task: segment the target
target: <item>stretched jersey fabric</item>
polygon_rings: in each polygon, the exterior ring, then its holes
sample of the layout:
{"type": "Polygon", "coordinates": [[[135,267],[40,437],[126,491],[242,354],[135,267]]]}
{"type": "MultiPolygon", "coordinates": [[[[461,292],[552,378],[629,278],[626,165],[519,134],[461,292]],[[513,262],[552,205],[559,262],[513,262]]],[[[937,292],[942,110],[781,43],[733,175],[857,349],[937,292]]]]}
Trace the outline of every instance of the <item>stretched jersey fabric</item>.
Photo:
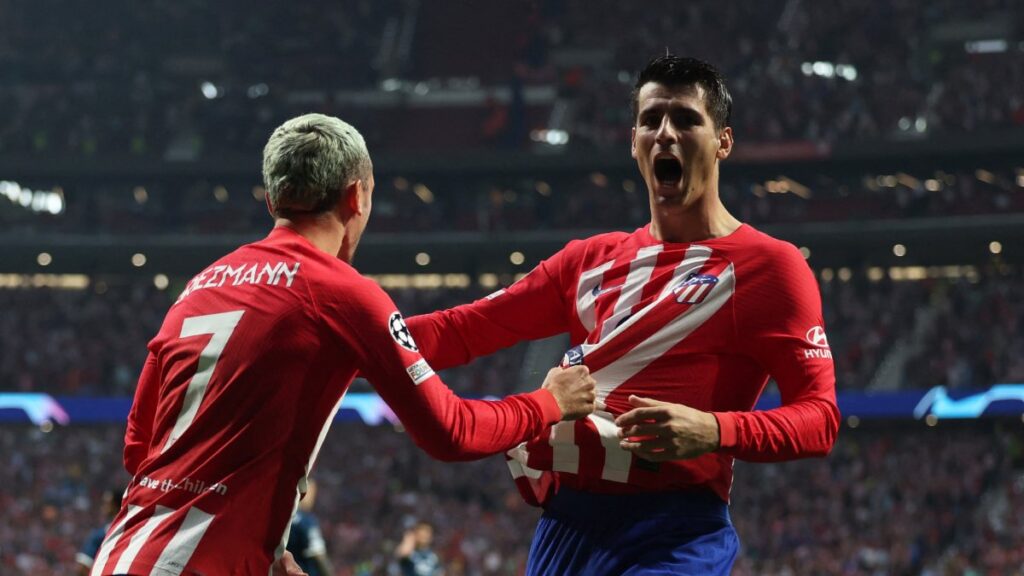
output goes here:
{"type": "Polygon", "coordinates": [[[756,461],[777,461],[827,454],[834,442],[839,423],[832,358],[825,334],[816,280],[796,248],[743,224],[729,236],[692,243],[657,242],[645,227],[631,233],[610,233],[571,243],[518,282],[477,302],[410,319],[409,325],[427,359],[442,369],[524,340],[544,338],[568,331],[573,347],[566,356],[571,363],[582,361],[590,370],[608,410],[575,422],[559,423],[508,453],[510,468],[526,501],[541,505],[559,485],[600,493],[709,489],[728,502],[734,458],[756,461]],[[614,417],[631,409],[627,398],[632,394],[682,404],[714,413],[720,426],[721,449],[690,460],[654,463],[638,458],[620,448],[614,417]],[[751,411],[771,375],[777,382],[784,406],[773,410],[751,411]]]}
{"type": "Polygon", "coordinates": [[[242,247],[211,265],[188,283],[152,341],[130,413],[125,440],[124,465],[134,477],[94,562],[93,576],[121,574],[193,575],[268,574],[273,561],[283,553],[289,525],[314,460],[344,393],[358,372],[366,376],[405,426],[416,443],[434,456],[449,460],[469,459],[503,451],[535,435],[561,417],[552,394],[543,390],[494,402],[461,400],[444,385],[420,354],[392,300],[375,284],[288,228],[276,228],[265,240],[242,247]]]}

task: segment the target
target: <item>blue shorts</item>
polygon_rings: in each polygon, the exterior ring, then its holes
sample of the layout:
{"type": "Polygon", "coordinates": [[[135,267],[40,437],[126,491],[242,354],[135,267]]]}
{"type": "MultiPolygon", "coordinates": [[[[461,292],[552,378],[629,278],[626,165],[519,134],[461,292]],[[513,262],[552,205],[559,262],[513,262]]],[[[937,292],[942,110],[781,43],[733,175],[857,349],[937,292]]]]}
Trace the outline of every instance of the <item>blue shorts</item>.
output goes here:
{"type": "Polygon", "coordinates": [[[678,575],[725,576],[729,574],[739,551],[739,541],[729,516],[728,505],[713,494],[682,493],[676,492],[615,495],[580,492],[562,487],[552,498],[538,524],[531,547],[526,572],[530,576],[605,575],[609,576],[678,575]]]}

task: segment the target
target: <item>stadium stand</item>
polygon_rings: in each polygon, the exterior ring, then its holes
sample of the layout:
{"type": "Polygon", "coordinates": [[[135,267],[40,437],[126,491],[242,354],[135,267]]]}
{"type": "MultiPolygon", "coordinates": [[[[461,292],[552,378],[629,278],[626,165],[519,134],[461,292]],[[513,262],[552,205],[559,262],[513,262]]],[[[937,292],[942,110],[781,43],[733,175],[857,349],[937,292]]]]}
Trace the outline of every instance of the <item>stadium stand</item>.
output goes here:
{"type": "MultiPolygon", "coordinates": [[[[832,457],[780,465],[738,465],[733,494],[734,520],[744,545],[734,573],[744,575],[823,574],[827,575],[916,574],[1019,574],[1024,567],[1020,544],[1024,531],[1020,519],[1024,504],[1024,446],[1017,422],[937,426],[890,424],[844,430],[832,457]]],[[[393,561],[391,553],[404,528],[417,519],[427,519],[437,527],[437,550],[450,574],[520,574],[538,510],[522,503],[501,460],[442,465],[418,451],[406,436],[390,428],[338,423],[326,439],[315,474],[321,487],[317,509],[332,560],[344,576],[384,575],[393,561]]],[[[47,434],[35,429],[5,426],[0,427],[3,465],[0,469],[0,501],[4,522],[0,523],[0,568],[41,576],[64,573],[73,566],[75,549],[95,522],[99,495],[106,486],[128,482],[115,450],[122,431],[117,425],[55,430],[47,434]]]]}
{"type": "MultiPolygon", "coordinates": [[[[0,391],[76,398],[131,396],[150,339],[187,277],[233,245],[262,236],[268,227],[258,157],[270,131],[287,117],[312,111],[339,115],[363,131],[378,165],[373,217],[358,266],[395,277],[387,288],[407,316],[480,298],[574,238],[600,230],[632,229],[647,222],[645,190],[628,153],[632,72],[665,49],[714,60],[730,79],[737,148],[722,170],[722,198],[734,215],[802,247],[819,281],[839,392],[922,392],[942,385],[956,396],[1024,380],[1024,166],[1020,162],[1024,121],[1024,4],[1016,0],[764,1],[617,2],[496,0],[481,14],[444,0],[315,0],[295,5],[156,0],[144,8],[119,0],[84,9],[76,2],[0,3],[0,391]],[[149,254],[146,266],[128,262],[134,252],[149,254]]],[[[838,444],[829,459],[770,465],[737,464],[732,513],[743,545],[736,575],[1024,575],[1024,445],[1019,411],[1011,418],[861,420],[846,413],[838,444]]],[[[332,561],[344,576],[393,574],[393,548],[409,523],[425,518],[437,527],[436,547],[449,575],[521,574],[538,512],[521,501],[501,459],[454,465],[430,461],[398,428],[336,423],[319,458],[319,512],[332,561]]],[[[123,424],[57,426],[0,423],[0,574],[69,574],[78,546],[95,523],[100,493],[129,481],[121,463],[123,424]]],[[[525,345],[442,374],[460,395],[503,395],[529,385],[530,350],[525,345]]]]}

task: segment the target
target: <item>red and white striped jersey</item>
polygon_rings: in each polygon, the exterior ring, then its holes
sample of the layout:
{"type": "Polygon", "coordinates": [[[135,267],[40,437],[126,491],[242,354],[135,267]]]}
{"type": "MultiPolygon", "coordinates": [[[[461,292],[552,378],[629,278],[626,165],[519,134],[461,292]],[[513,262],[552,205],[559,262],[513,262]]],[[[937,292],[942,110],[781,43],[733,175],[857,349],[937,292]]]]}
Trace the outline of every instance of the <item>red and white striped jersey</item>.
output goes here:
{"type": "Polygon", "coordinates": [[[344,393],[358,372],[367,377],[405,426],[416,443],[439,459],[470,459],[505,451],[561,419],[557,403],[547,390],[511,397],[499,402],[462,401],[443,384],[423,358],[391,299],[378,286],[343,262],[319,250],[294,231],[277,227],[265,240],[244,246],[219,260],[191,280],[168,313],[159,334],[149,343],[149,354],[139,382],[126,433],[125,466],[133,476],[120,513],[114,520],[94,562],[93,576],[120,574],[193,575],[268,574],[273,561],[283,553],[290,521],[318,451],[344,393]]]}
{"type": "Polygon", "coordinates": [[[824,330],[820,300],[814,276],[795,247],[744,225],[728,236],[692,243],[657,242],[644,227],[632,233],[604,233],[583,241],[573,241],[518,282],[472,304],[410,319],[409,326],[432,366],[449,367],[521,341],[569,332],[573,347],[566,356],[573,362],[581,357],[598,383],[598,396],[608,408],[578,422],[560,423],[509,452],[509,465],[527,501],[538,505],[560,484],[602,493],[708,489],[728,501],[734,457],[757,461],[778,461],[828,453],[838,430],[834,369],[824,330]],[[721,429],[721,449],[691,460],[651,463],[620,449],[614,417],[629,410],[628,397],[633,394],[686,405],[715,414],[721,429]],[[751,411],[771,375],[779,383],[783,407],[759,412],[751,411]]]}

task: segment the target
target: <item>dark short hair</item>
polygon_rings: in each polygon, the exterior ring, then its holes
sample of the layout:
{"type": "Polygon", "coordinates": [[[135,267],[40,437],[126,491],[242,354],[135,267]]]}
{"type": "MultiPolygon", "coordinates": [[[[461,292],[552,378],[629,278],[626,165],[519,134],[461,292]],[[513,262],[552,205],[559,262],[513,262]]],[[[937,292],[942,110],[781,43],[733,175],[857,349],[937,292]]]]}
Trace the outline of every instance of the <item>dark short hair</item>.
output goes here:
{"type": "Polygon", "coordinates": [[[702,88],[704,92],[705,106],[715,125],[719,129],[729,126],[732,108],[732,99],[726,87],[724,77],[714,66],[699,59],[666,54],[652,59],[639,73],[631,95],[632,109],[635,121],[639,112],[639,93],[642,87],[648,83],[653,82],[672,88],[694,85],[702,88]]]}

